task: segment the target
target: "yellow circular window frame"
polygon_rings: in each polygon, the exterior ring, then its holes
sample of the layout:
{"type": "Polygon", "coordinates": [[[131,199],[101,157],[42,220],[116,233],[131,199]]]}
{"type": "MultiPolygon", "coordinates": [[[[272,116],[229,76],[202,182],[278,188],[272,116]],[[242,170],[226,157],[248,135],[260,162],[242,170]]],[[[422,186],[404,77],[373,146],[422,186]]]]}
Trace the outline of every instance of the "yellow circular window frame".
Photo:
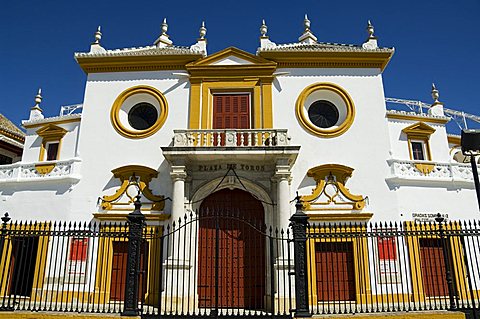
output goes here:
{"type": "Polygon", "coordinates": [[[316,83],[305,88],[300,94],[296,102],[296,114],[297,118],[303,127],[309,132],[317,136],[327,138],[331,138],[339,136],[346,132],[350,128],[353,123],[355,115],[355,109],[353,101],[348,93],[342,88],[332,83],[316,83]],[[328,129],[319,128],[313,124],[303,110],[305,102],[310,94],[320,90],[327,90],[336,93],[344,101],[346,108],[346,115],[345,119],[341,124],[334,128],[328,129]]]}
{"type": "Polygon", "coordinates": [[[149,86],[135,86],[123,91],[116,99],[113,104],[111,111],[111,121],[113,126],[118,133],[127,138],[138,139],[149,137],[158,131],[164,124],[168,115],[168,104],[166,98],[161,92],[154,88],[149,86]],[[160,113],[155,123],[150,127],[144,130],[132,130],[126,127],[121,123],[120,116],[120,111],[122,106],[126,99],[134,95],[142,93],[148,94],[154,97],[158,101],[160,109],[159,112],[160,113]]]}

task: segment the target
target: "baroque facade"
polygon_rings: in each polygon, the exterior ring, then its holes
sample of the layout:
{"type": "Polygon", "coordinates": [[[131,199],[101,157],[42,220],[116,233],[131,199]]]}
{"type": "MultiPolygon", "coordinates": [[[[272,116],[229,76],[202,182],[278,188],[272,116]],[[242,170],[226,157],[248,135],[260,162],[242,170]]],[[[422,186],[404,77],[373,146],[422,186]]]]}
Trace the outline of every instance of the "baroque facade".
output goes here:
{"type": "MultiPolygon", "coordinates": [[[[202,24],[199,40],[191,46],[176,46],[169,37],[166,20],[162,25],[162,33],[151,46],[109,50],[102,47],[100,28],[89,51],[75,54],[75,59],[87,76],[84,100],[82,104],[62,108],[59,116],[43,117],[41,91],[37,95],[28,120],[22,122],[26,132],[23,156],[19,163],[0,166],[0,211],[7,211],[17,220],[120,222],[133,210],[135,197],[140,190],[142,207],[148,227],[159,227],[180,220],[192,212],[205,210],[236,211],[259,223],[286,229],[295,210],[293,200],[298,193],[311,223],[359,223],[383,221],[409,222],[430,221],[439,213],[451,220],[472,218],[476,210],[475,193],[471,169],[459,152],[460,136],[447,134],[446,124],[452,119],[445,113],[437,88],[432,88],[433,103],[423,112],[387,110],[381,75],[394,54],[394,49],[379,47],[372,25],[368,24],[368,37],[362,45],[351,45],[319,42],[310,28],[310,22],[306,16],[303,31],[296,43],[278,44],[269,39],[265,22],[261,26],[260,46],[255,54],[232,47],[207,55],[206,27],[202,24]]],[[[83,242],[76,242],[64,249],[82,249],[83,242]]]]}

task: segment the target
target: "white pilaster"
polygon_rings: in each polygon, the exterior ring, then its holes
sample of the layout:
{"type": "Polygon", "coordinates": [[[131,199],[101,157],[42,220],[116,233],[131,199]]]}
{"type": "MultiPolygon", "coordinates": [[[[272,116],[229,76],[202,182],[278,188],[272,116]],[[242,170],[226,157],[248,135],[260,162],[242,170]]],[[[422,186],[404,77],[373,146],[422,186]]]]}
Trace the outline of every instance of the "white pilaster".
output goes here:
{"type": "Polygon", "coordinates": [[[181,165],[176,166],[172,166],[170,174],[172,179],[173,185],[172,203],[171,220],[174,221],[178,221],[179,218],[183,218],[185,214],[185,180],[187,176],[185,166],[181,165]]]}
{"type": "Polygon", "coordinates": [[[289,219],[291,215],[290,194],[290,183],[291,177],[290,166],[287,159],[277,160],[274,177],[276,181],[277,189],[277,226],[285,231],[289,224],[289,219]]]}

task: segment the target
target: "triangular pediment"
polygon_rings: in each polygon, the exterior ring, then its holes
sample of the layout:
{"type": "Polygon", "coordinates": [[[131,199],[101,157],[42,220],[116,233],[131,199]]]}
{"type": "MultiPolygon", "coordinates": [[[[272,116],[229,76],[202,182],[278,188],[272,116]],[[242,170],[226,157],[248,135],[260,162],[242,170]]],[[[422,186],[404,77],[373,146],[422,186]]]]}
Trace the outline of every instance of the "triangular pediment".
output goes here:
{"type": "Polygon", "coordinates": [[[435,132],[434,128],[422,122],[417,122],[407,127],[402,130],[405,134],[410,135],[420,135],[429,136],[435,132]]]}
{"type": "Polygon", "coordinates": [[[55,125],[51,124],[50,124],[41,128],[36,131],[37,135],[38,135],[44,138],[55,138],[60,139],[68,132],[65,129],[55,125]]]}
{"type": "Polygon", "coordinates": [[[254,65],[276,65],[276,63],[270,61],[234,47],[229,47],[205,58],[199,60],[191,63],[187,66],[223,66],[230,65],[228,66],[254,65]]]}

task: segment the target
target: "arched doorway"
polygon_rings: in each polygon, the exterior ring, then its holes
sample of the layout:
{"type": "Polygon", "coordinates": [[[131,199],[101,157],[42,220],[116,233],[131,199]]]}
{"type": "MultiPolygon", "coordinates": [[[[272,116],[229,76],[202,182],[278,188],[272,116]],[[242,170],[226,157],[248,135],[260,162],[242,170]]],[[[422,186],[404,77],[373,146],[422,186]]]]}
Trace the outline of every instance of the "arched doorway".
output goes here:
{"type": "Polygon", "coordinates": [[[202,202],[199,212],[199,245],[198,286],[199,306],[207,308],[231,308],[264,309],[265,283],[266,278],[265,263],[264,212],[262,203],[247,192],[237,189],[223,189],[210,195],[202,202]]]}

